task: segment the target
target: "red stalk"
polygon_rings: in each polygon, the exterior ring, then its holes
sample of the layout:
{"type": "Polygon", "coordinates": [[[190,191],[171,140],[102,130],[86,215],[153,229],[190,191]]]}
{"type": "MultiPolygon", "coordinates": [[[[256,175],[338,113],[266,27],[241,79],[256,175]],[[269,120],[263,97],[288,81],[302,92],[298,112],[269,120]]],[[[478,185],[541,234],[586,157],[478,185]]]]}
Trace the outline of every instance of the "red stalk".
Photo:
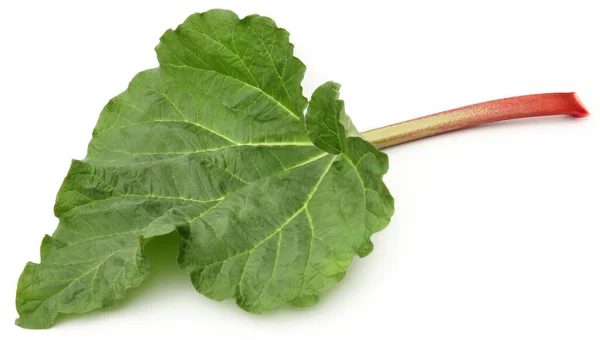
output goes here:
{"type": "Polygon", "coordinates": [[[588,116],[588,112],[579,100],[575,93],[547,93],[512,97],[475,104],[438,113],[407,121],[371,130],[361,133],[364,138],[380,149],[447,132],[489,123],[520,118],[560,115],[570,115],[575,118],[582,118],[588,116]]]}

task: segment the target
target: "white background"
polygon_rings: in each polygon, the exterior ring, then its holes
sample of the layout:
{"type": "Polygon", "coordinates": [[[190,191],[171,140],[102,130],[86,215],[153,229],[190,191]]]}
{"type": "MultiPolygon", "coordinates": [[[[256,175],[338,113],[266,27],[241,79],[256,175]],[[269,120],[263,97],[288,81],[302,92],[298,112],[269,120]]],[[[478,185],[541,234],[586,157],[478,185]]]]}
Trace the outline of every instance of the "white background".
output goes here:
{"type": "Polygon", "coordinates": [[[0,76],[1,220],[0,339],[118,339],[180,337],[192,338],[331,339],[600,339],[600,168],[598,161],[600,142],[600,54],[598,50],[599,19],[595,1],[304,1],[197,1],[101,1],[91,4],[87,1],[3,1],[0,7],[0,76]],[[42,331],[23,330],[15,326],[14,294],[18,277],[27,260],[39,261],[39,244],[45,233],[51,234],[57,224],[52,212],[54,198],[72,158],[82,158],[100,110],[109,99],[125,89],[130,79],[139,71],[157,66],[153,49],[164,30],[175,27],[190,14],[216,7],[233,9],[241,16],[257,13],[274,18],[279,26],[289,29],[298,56],[308,66],[304,88],[307,97],[318,84],[328,80],[340,81],[348,112],[361,131],[468,104],[514,95],[576,90],[592,115],[579,121],[568,117],[539,118],[498,124],[457,132],[388,149],[391,169],[385,179],[396,199],[396,213],[389,227],[374,237],[375,250],[369,257],[353,262],[345,279],[323,295],[320,304],[307,310],[283,307],[268,315],[250,315],[231,302],[214,302],[198,294],[174,263],[175,242],[166,245],[167,258],[156,258],[162,249],[149,249],[153,267],[151,277],[117,306],[81,316],[62,317],[53,329],[42,331]]]}

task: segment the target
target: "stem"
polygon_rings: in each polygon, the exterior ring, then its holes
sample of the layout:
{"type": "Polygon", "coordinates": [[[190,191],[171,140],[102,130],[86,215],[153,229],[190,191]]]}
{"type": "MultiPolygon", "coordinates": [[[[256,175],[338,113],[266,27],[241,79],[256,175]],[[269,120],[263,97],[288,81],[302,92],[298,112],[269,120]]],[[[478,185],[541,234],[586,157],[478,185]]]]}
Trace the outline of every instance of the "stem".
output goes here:
{"type": "Polygon", "coordinates": [[[588,116],[588,112],[579,100],[575,93],[548,93],[513,97],[485,102],[450,110],[395,124],[371,130],[361,133],[364,138],[380,149],[456,130],[494,122],[522,118],[559,115],[566,114],[578,119],[588,116]]]}

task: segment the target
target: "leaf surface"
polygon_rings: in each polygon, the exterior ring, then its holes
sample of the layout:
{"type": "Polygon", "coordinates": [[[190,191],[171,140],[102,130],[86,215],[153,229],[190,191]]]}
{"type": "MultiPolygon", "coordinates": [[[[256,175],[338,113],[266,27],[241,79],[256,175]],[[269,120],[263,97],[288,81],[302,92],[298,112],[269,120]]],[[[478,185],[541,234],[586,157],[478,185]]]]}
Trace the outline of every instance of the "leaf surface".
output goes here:
{"type": "Polygon", "coordinates": [[[55,232],[42,241],[40,264],[28,263],[19,280],[17,292],[18,325],[28,328],[50,328],[58,313],[81,313],[113,304],[130,288],[139,285],[148,274],[149,262],[143,253],[144,240],[177,231],[180,239],[179,264],[191,277],[192,283],[200,293],[217,300],[235,298],[240,307],[254,313],[264,313],[285,302],[304,307],[316,303],[321,292],[342,278],[354,254],[365,256],[372,250],[370,235],[386,226],[393,212],[393,200],[381,179],[387,168],[387,156],[359,137],[338,97],[339,84],[325,83],[312,96],[305,119],[303,113],[307,103],[300,88],[305,67],[294,55],[287,33],[268,18],[254,15],[240,20],[234,13],[219,9],[190,16],[181,26],[164,34],[156,50],[161,67],[136,74],[126,91],[112,99],[102,111],[84,160],[73,162],[56,198],[55,213],[60,222],[55,232]]]}

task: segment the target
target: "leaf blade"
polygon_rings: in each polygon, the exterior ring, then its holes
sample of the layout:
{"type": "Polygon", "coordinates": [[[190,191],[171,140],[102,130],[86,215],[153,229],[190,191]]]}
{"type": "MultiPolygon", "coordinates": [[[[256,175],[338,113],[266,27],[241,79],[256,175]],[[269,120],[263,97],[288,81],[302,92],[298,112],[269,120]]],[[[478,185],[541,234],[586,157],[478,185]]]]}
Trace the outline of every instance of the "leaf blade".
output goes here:
{"type": "Polygon", "coordinates": [[[129,289],[140,284],[147,274],[149,264],[143,253],[143,240],[177,231],[180,237],[179,264],[191,275],[195,289],[213,299],[235,298],[239,306],[253,313],[264,313],[286,302],[302,307],[316,302],[320,293],[342,278],[355,253],[364,257],[372,247],[368,237],[389,222],[391,196],[380,179],[387,170],[387,157],[359,138],[337,97],[339,87],[314,93],[306,124],[302,113],[307,103],[300,86],[305,67],[294,55],[287,33],[268,18],[252,16],[240,20],[230,11],[215,10],[191,16],[175,30],[166,32],[156,49],[161,66],[135,75],[127,90],[110,100],[99,117],[85,160],[74,161],[58,193],[54,211],[60,222],[54,234],[42,242],[40,264],[28,264],[19,280],[17,297],[18,325],[28,328],[50,328],[59,313],[80,313],[115,303],[129,289]],[[335,137],[341,146],[333,152],[311,138],[321,141],[335,137]],[[338,124],[332,136],[314,128],[338,124]]]}

